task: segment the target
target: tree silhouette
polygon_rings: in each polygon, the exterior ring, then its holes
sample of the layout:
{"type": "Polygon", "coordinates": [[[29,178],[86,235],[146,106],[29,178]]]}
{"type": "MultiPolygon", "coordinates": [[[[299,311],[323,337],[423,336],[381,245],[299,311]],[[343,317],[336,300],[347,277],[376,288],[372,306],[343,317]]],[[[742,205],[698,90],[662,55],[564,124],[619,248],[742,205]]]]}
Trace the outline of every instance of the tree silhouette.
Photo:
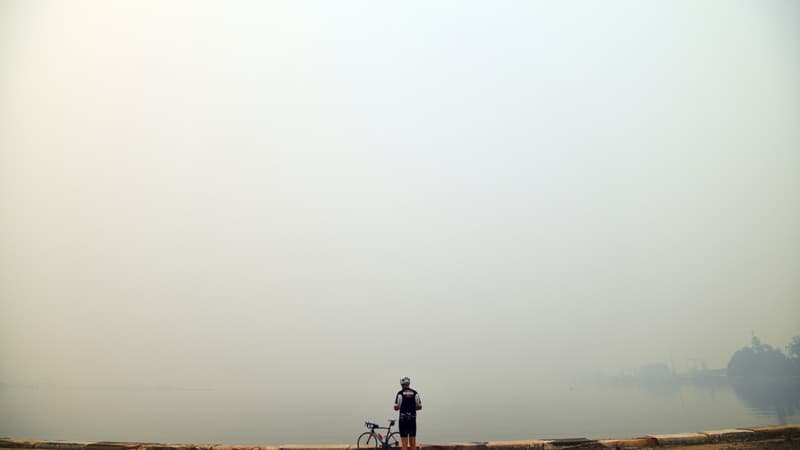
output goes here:
{"type": "Polygon", "coordinates": [[[790,358],[797,363],[800,364],[800,336],[794,336],[790,342],[786,347],[787,352],[790,358]]]}
{"type": "Polygon", "coordinates": [[[800,410],[800,376],[800,364],[796,364],[800,343],[800,337],[795,337],[786,349],[792,359],[788,358],[780,350],[762,342],[757,336],[753,335],[750,346],[738,350],[731,358],[728,365],[728,374],[733,388],[738,397],[752,408],[764,414],[776,417],[781,424],[785,424],[787,419],[800,410]]]}
{"type": "Polygon", "coordinates": [[[769,345],[762,343],[758,337],[753,334],[751,346],[743,348],[734,353],[728,364],[728,376],[736,376],[750,377],[779,376],[792,374],[794,371],[794,364],[780,350],[769,345]]]}

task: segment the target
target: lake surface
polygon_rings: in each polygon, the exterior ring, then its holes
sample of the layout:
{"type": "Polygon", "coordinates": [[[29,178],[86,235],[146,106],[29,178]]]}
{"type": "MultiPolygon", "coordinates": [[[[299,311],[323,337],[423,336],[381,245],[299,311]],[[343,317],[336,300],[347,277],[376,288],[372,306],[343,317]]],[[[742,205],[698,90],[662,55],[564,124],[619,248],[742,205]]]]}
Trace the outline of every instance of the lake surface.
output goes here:
{"type": "MultiPolygon", "coordinates": [[[[374,395],[355,395],[347,389],[338,389],[334,386],[303,392],[235,389],[187,390],[168,388],[128,387],[87,388],[41,385],[37,386],[7,386],[0,390],[0,436],[43,439],[265,444],[306,443],[353,443],[367,419],[382,423],[396,414],[390,408],[395,389],[387,387],[384,399],[374,395]]],[[[487,384],[449,389],[427,389],[420,387],[425,409],[419,415],[419,440],[424,442],[501,440],[531,438],[586,437],[622,437],[656,433],[695,431],[783,423],[800,423],[800,386],[793,380],[789,382],[738,385],[727,383],[698,384],[605,385],[594,382],[537,383],[512,389],[487,384]]]]}

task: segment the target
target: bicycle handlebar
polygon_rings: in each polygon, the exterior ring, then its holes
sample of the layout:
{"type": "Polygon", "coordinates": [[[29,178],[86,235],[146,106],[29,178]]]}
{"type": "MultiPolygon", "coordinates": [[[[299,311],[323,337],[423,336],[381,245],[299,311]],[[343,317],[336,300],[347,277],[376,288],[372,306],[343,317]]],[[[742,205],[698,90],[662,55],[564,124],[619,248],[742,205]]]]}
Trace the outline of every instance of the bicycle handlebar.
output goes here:
{"type": "Polygon", "coordinates": [[[375,423],[367,421],[365,421],[365,426],[369,429],[388,429],[392,427],[395,423],[395,419],[388,419],[389,425],[389,427],[382,427],[375,423]]]}

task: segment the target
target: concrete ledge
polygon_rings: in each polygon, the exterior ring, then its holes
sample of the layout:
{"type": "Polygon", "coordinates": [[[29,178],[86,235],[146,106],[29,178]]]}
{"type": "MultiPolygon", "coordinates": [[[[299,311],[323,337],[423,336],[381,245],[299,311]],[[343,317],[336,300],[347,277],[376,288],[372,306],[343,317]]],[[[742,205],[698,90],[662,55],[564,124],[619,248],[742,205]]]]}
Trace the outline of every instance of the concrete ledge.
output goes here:
{"type": "Polygon", "coordinates": [[[429,444],[418,444],[419,450],[488,450],[487,442],[451,442],[453,443],[429,444]]]}
{"type": "Polygon", "coordinates": [[[140,446],[138,450],[192,450],[193,444],[164,444],[156,443],[154,444],[148,444],[140,446]]]}
{"type": "Polygon", "coordinates": [[[755,436],[754,432],[749,430],[735,429],[726,429],[722,430],[703,431],[702,433],[707,435],[713,443],[728,442],[738,442],[752,440],[755,436]]]}
{"type": "MultiPolygon", "coordinates": [[[[274,448],[274,450],[346,450],[355,449],[358,447],[355,445],[351,446],[342,444],[343,445],[330,445],[318,444],[304,445],[288,444],[286,445],[282,445],[279,447],[274,448]]],[[[267,449],[266,447],[263,449],[267,449]]]]}
{"type": "Polygon", "coordinates": [[[279,450],[280,446],[267,446],[245,445],[211,445],[209,449],[197,449],[200,450],[263,450],[279,450]]]}
{"type": "Polygon", "coordinates": [[[210,450],[253,450],[258,448],[257,446],[247,445],[212,445],[210,450]]]}
{"type": "Polygon", "coordinates": [[[770,438],[776,438],[781,437],[785,438],[800,437],[800,424],[794,424],[792,425],[768,426],[760,427],[744,428],[744,430],[752,431],[757,439],[770,438]]]}
{"type": "Polygon", "coordinates": [[[660,446],[673,445],[692,445],[709,443],[711,442],[711,438],[705,434],[701,433],[679,433],[675,434],[664,434],[647,436],[655,438],[660,446]]]}
{"type": "Polygon", "coordinates": [[[597,441],[605,448],[623,449],[644,448],[658,447],[658,441],[653,437],[641,437],[639,438],[617,439],[601,439],[597,441]]]}
{"type": "Polygon", "coordinates": [[[486,444],[488,450],[537,450],[545,448],[545,441],[541,440],[518,440],[514,441],[490,441],[486,444]]]}

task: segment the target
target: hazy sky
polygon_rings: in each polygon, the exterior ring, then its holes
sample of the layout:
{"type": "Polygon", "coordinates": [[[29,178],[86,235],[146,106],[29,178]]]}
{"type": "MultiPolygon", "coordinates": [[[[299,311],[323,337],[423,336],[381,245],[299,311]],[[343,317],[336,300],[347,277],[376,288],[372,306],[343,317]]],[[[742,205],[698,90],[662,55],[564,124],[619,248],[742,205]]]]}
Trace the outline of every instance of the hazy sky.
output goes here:
{"type": "Polygon", "coordinates": [[[718,368],[756,332],[767,343],[784,346],[800,329],[800,3],[794,1],[550,2],[472,1],[364,2],[40,1],[0,1],[0,381],[70,384],[170,384],[202,387],[277,385],[313,394],[333,382],[356,388],[385,385],[387,403],[399,377],[408,374],[422,385],[483,383],[570,369],[615,371],[670,358],[681,371],[697,356],[718,368]]]}

